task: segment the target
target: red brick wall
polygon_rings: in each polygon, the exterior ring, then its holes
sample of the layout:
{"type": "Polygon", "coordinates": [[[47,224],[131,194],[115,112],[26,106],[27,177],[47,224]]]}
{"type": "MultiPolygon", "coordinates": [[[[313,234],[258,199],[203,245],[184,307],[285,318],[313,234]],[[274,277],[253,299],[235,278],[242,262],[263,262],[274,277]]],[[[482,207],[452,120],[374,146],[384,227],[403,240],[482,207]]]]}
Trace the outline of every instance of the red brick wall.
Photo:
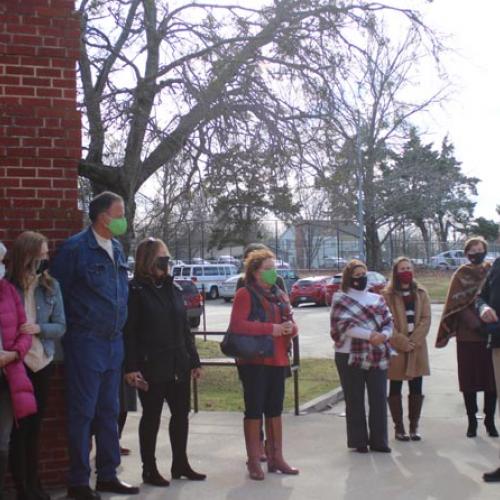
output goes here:
{"type": "MultiPolygon", "coordinates": [[[[58,241],[82,229],[82,217],[77,208],[77,167],[81,152],[81,120],[76,105],[76,64],[79,46],[79,23],[74,11],[74,0],[3,0],[0,4],[0,240],[7,244],[22,231],[30,229],[42,232],[50,239],[52,249],[58,241]]],[[[66,482],[67,448],[65,439],[66,425],[64,415],[64,386],[63,367],[58,365],[43,430],[41,466],[43,483],[54,485],[66,482]]]]}

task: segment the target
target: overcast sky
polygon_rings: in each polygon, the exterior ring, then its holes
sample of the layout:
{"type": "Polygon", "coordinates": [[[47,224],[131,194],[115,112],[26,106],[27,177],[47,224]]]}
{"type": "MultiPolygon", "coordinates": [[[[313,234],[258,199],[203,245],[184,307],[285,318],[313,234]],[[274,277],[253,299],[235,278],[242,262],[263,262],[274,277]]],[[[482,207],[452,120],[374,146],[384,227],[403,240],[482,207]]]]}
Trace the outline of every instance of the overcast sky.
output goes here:
{"type": "Polygon", "coordinates": [[[456,148],[456,156],[462,162],[465,173],[480,178],[478,204],[476,210],[476,216],[498,219],[495,208],[500,202],[500,169],[498,163],[500,144],[500,68],[499,60],[500,40],[500,0],[434,0],[434,2],[423,9],[427,23],[441,31],[452,35],[446,44],[457,50],[457,54],[445,57],[445,65],[457,87],[451,102],[446,103],[442,111],[437,110],[433,112],[433,118],[427,128],[434,129],[438,137],[448,133],[456,148]]]}

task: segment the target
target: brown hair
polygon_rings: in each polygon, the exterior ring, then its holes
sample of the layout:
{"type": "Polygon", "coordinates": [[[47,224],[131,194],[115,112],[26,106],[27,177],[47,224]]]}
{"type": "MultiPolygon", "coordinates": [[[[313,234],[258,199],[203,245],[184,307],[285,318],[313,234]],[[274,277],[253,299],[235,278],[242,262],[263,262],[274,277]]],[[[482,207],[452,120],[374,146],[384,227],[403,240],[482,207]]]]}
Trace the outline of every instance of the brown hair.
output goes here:
{"type": "Polygon", "coordinates": [[[160,239],[149,237],[140,242],[136,250],[135,260],[134,277],[135,279],[150,281],[154,279],[154,263],[159,250],[163,248],[167,251],[167,255],[170,255],[168,248],[164,242],[160,239]]]}
{"type": "MultiPolygon", "coordinates": [[[[397,269],[400,263],[407,262],[414,268],[413,263],[410,258],[405,256],[401,256],[396,258],[393,262],[390,280],[385,289],[386,291],[391,292],[395,290],[401,290],[401,285],[398,278],[398,274],[397,269]]],[[[410,286],[410,290],[414,293],[418,286],[418,284],[414,279],[410,286]]]]}
{"type": "MultiPolygon", "coordinates": [[[[29,231],[25,231],[18,236],[14,242],[12,247],[8,254],[7,278],[13,283],[24,290],[29,286],[29,275],[36,272],[35,263],[39,258],[43,243],[48,244],[48,239],[40,233],[29,231]]],[[[48,292],[53,292],[53,279],[47,270],[39,277],[39,282],[48,292]]]]}
{"type": "Polygon", "coordinates": [[[249,253],[244,263],[245,273],[245,282],[248,283],[255,281],[254,274],[262,265],[264,261],[270,258],[275,259],[275,254],[268,249],[262,249],[260,250],[255,250],[249,253]]]}
{"type": "Polygon", "coordinates": [[[486,240],[483,237],[479,236],[475,236],[470,238],[465,242],[464,251],[464,253],[467,255],[471,247],[477,244],[482,244],[486,253],[488,250],[488,244],[486,240]]]}
{"type": "Polygon", "coordinates": [[[367,267],[365,263],[360,260],[356,259],[352,259],[346,266],[343,271],[342,274],[341,291],[346,292],[350,289],[351,281],[354,270],[360,267],[365,269],[367,272],[367,267]]]}

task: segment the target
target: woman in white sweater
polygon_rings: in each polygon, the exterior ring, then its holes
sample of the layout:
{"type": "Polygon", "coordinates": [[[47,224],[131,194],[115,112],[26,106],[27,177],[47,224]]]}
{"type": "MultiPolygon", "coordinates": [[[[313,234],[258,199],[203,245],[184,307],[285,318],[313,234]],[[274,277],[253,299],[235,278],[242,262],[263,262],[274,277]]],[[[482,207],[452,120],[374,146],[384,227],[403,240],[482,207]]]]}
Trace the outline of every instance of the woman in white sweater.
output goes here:
{"type": "Polygon", "coordinates": [[[380,296],[367,291],[367,269],[365,264],[358,260],[351,260],[344,270],[342,280],[341,291],[333,296],[331,312],[331,336],[335,343],[335,360],[344,393],[346,404],[347,446],[361,453],[367,453],[369,448],[373,451],[389,453],[388,441],[386,396],[387,370],[391,351],[388,340],[392,334],[392,318],[384,299],[380,296]],[[367,428],[365,405],[365,389],[368,393],[369,409],[369,422],[367,428]]]}

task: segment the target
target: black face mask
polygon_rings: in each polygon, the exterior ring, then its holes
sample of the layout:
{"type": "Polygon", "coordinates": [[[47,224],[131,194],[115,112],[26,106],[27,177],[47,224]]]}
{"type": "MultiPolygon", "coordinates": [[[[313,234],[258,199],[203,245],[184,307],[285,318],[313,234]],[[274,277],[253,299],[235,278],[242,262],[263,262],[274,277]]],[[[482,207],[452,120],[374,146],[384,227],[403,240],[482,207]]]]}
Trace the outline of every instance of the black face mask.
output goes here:
{"type": "Polygon", "coordinates": [[[40,260],[39,264],[36,270],[36,274],[39,275],[43,274],[43,273],[49,269],[49,260],[47,259],[42,259],[44,260],[40,260]]]}
{"type": "Polygon", "coordinates": [[[168,274],[170,257],[166,256],[161,256],[163,257],[157,257],[155,263],[156,268],[168,274]]]}
{"type": "Polygon", "coordinates": [[[361,291],[365,290],[366,288],[368,279],[366,275],[358,278],[351,278],[351,287],[356,290],[361,291]]]}
{"type": "Polygon", "coordinates": [[[469,261],[473,264],[478,265],[484,262],[486,256],[486,252],[481,252],[479,253],[469,254],[468,257],[469,261]]]}

